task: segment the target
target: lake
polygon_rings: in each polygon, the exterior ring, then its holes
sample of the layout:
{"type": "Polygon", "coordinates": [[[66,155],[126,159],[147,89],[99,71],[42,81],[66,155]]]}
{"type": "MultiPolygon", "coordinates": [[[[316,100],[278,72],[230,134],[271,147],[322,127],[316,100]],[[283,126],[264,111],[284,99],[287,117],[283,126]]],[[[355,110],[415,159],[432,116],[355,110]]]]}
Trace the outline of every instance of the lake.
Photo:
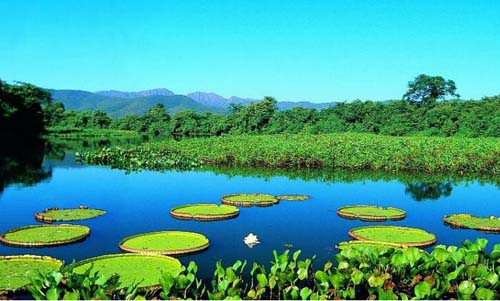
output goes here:
{"type": "Polygon", "coordinates": [[[78,142],[71,147],[56,145],[32,147],[3,153],[0,192],[0,233],[12,228],[36,223],[33,214],[49,207],[67,208],[82,205],[109,211],[104,216],[74,223],[90,226],[92,234],[85,241],[67,246],[43,248],[19,248],[0,245],[0,255],[27,254],[49,255],[69,262],[99,255],[120,252],[118,244],[124,237],[145,232],[165,230],[195,231],[206,235],[210,241],[209,249],[198,254],[180,257],[181,262],[186,264],[193,260],[199,264],[201,277],[210,277],[216,261],[220,259],[228,266],[238,259],[268,263],[272,258],[272,250],[282,251],[293,245],[292,249],[301,249],[305,256],[317,255],[316,267],[332,257],[336,252],[335,247],[339,242],[349,240],[347,233],[351,228],[371,224],[390,224],[422,228],[437,235],[437,244],[459,245],[465,239],[487,238],[491,244],[500,243],[500,235],[461,229],[453,229],[443,224],[442,216],[453,213],[469,213],[481,216],[500,215],[500,189],[498,184],[471,179],[466,181],[416,177],[383,176],[366,174],[352,178],[333,175],[332,171],[295,172],[229,168],[212,170],[151,172],[147,171],[133,173],[97,166],[87,166],[74,161],[73,151],[81,146],[91,148],[100,144],[78,142]],[[283,201],[272,207],[240,208],[240,216],[230,220],[210,222],[182,221],[170,217],[169,210],[175,206],[191,203],[219,203],[221,196],[233,193],[304,194],[312,197],[306,201],[283,201]],[[336,213],[338,206],[368,204],[397,207],[408,211],[405,220],[380,223],[342,219],[336,213]],[[258,236],[262,244],[248,249],[242,238],[251,232],[258,236]]]}

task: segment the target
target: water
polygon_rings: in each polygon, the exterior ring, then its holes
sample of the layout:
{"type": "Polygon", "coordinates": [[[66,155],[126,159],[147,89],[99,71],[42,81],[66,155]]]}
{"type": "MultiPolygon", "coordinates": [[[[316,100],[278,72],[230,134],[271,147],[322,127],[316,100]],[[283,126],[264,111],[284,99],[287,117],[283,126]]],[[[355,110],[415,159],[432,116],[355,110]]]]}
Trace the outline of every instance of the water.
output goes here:
{"type": "Polygon", "coordinates": [[[0,233],[12,228],[36,223],[32,214],[48,207],[68,208],[83,205],[108,211],[106,215],[93,219],[76,222],[91,227],[91,235],[85,241],[65,246],[45,248],[17,248],[0,245],[0,255],[26,254],[49,255],[69,262],[95,256],[112,253],[119,253],[118,244],[124,237],[145,232],[165,230],[195,231],[206,235],[210,241],[210,249],[198,254],[179,258],[185,264],[194,259],[200,267],[200,277],[211,277],[215,262],[221,258],[227,266],[238,259],[268,263],[272,258],[272,250],[284,251],[288,243],[301,250],[305,256],[317,255],[317,265],[332,258],[338,242],[349,240],[347,233],[353,227],[371,224],[390,224],[422,228],[437,235],[438,243],[458,245],[465,239],[487,238],[491,244],[500,243],[500,235],[484,233],[472,230],[453,229],[443,224],[442,216],[453,213],[469,213],[481,216],[500,215],[500,188],[492,183],[481,183],[476,180],[462,181],[415,179],[373,176],[365,175],[342,180],[325,171],[302,177],[294,173],[261,171],[254,169],[234,169],[224,170],[148,172],[130,173],[105,167],[88,166],[77,163],[71,154],[38,156],[24,167],[20,162],[34,156],[20,154],[21,159],[11,153],[2,159],[19,160],[15,168],[2,168],[0,194],[0,233]],[[240,208],[240,216],[230,220],[212,222],[180,221],[169,216],[169,209],[180,204],[194,203],[219,202],[221,196],[233,193],[306,194],[312,197],[307,201],[284,201],[272,207],[240,208]],[[338,206],[368,204],[401,208],[407,211],[407,217],[401,221],[378,223],[342,219],[335,214],[338,206]],[[262,243],[251,249],[241,240],[250,232],[256,233],[262,243]],[[10,174],[18,171],[26,172],[24,176],[10,174]],[[15,184],[16,180],[31,185],[15,184]]]}

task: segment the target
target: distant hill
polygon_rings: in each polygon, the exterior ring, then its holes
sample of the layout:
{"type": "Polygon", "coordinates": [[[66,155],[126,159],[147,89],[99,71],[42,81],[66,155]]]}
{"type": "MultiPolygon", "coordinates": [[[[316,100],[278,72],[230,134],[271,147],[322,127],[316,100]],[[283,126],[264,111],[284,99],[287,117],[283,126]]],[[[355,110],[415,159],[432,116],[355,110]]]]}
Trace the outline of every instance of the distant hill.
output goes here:
{"type": "MultiPolygon", "coordinates": [[[[142,115],[151,107],[159,103],[163,104],[168,110],[172,114],[185,110],[193,110],[200,113],[206,112],[219,113],[226,113],[226,108],[206,106],[186,96],[180,95],[173,95],[169,96],[159,95],[155,95],[139,97],[124,97],[108,96],[92,92],[76,90],[50,90],[53,99],[62,102],[66,109],[81,111],[86,110],[101,110],[107,112],[111,117],[116,118],[132,114],[138,115],[142,115]]],[[[118,93],[113,93],[113,95],[121,95],[118,93]]]]}
{"type": "MultiPolygon", "coordinates": [[[[163,104],[168,110],[170,114],[174,114],[180,111],[187,110],[191,110],[201,113],[207,112],[216,113],[227,113],[230,104],[239,104],[246,105],[260,100],[234,96],[227,98],[214,93],[200,92],[191,93],[186,96],[182,95],[175,95],[172,91],[163,88],[142,91],[138,92],[126,92],[113,90],[93,92],[78,90],[50,90],[54,100],[62,102],[65,108],[78,111],[89,110],[101,110],[107,112],[111,117],[116,118],[132,114],[137,115],[141,115],[153,106],[159,103],[163,104]]],[[[336,104],[337,103],[314,103],[305,101],[299,102],[282,101],[277,103],[278,110],[287,110],[296,107],[312,108],[320,110],[336,104]]]]}

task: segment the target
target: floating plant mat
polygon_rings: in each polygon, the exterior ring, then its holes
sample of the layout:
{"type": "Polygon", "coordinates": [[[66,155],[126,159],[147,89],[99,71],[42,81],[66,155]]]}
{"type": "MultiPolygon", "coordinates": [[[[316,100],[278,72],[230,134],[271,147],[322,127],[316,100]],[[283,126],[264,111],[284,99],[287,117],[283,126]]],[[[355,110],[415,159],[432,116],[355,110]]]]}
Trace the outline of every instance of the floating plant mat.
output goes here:
{"type": "Polygon", "coordinates": [[[147,254],[180,255],[201,251],[209,247],[209,240],[202,234],[192,232],[174,231],[161,231],[136,235],[123,239],[120,243],[120,249],[126,251],[136,253],[147,254]]]}
{"type": "Polygon", "coordinates": [[[20,255],[16,256],[0,256],[0,292],[13,292],[21,289],[26,285],[30,283],[29,276],[33,275],[38,271],[44,274],[51,271],[55,271],[59,270],[63,263],[59,260],[50,257],[29,255],[20,255]]]}
{"type": "Polygon", "coordinates": [[[435,235],[424,230],[415,228],[392,226],[368,226],[364,227],[355,228],[349,231],[349,234],[352,238],[360,240],[366,240],[399,244],[403,246],[425,246],[432,245],[436,240],[435,235]]]}
{"type": "Polygon", "coordinates": [[[102,215],[106,213],[106,211],[98,209],[90,209],[81,205],[79,208],[67,209],[63,209],[53,208],[47,209],[40,213],[36,213],[35,217],[38,221],[51,223],[57,221],[71,221],[88,219],[96,217],[102,215]]]}
{"type": "Polygon", "coordinates": [[[277,198],[272,195],[266,194],[233,194],[227,195],[222,197],[221,201],[225,204],[231,205],[248,207],[253,206],[271,206],[279,202],[277,198]]]}
{"type": "Polygon", "coordinates": [[[275,197],[279,200],[294,201],[301,201],[308,200],[310,197],[306,195],[279,195],[275,197]]]}
{"type": "Polygon", "coordinates": [[[26,247],[39,247],[63,245],[75,242],[82,240],[90,234],[90,228],[79,225],[74,225],[63,224],[59,225],[34,225],[17,228],[8,231],[0,236],[0,242],[8,245],[26,247]]]}
{"type": "Polygon", "coordinates": [[[120,277],[120,287],[128,287],[139,282],[139,287],[144,288],[158,286],[159,280],[164,273],[175,273],[181,267],[181,263],[176,259],[168,256],[156,255],[126,254],[112,254],[90,258],[70,265],[66,268],[76,273],[83,273],[92,266],[92,273],[96,271],[107,277],[117,273],[120,277]]]}
{"type": "Polygon", "coordinates": [[[209,220],[218,220],[229,219],[235,217],[239,215],[239,210],[237,207],[229,205],[205,204],[190,204],[176,207],[171,209],[170,213],[173,217],[181,219],[209,220]]]}
{"type": "Polygon", "coordinates": [[[443,220],[446,223],[453,226],[453,227],[474,229],[476,230],[494,232],[500,232],[500,218],[494,217],[493,216],[486,218],[477,217],[469,214],[452,214],[454,215],[445,216],[443,220]]]}
{"type": "Polygon", "coordinates": [[[350,219],[359,219],[365,221],[377,221],[394,220],[398,220],[402,219],[406,216],[406,212],[401,209],[390,207],[386,208],[382,207],[365,205],[357,205],[353,206],[348,206],[342,207],[337,210],[337,214],[342,217],[350,219]]]}

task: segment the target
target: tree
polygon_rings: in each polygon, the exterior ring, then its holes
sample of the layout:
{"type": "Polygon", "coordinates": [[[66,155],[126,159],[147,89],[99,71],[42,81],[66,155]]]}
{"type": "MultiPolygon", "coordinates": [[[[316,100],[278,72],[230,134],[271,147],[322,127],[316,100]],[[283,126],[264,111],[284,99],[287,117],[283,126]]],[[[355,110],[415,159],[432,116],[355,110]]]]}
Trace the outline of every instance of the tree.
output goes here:
{"type": "Polygon", "coordinates": [[[439,99],[444,99],[448,95],[453,96],[460,97],[460,95],[456,93],[456,89],[455,82],[451,80],[447,80],[440,76],[430,76],[422,74],[415,78],[415,80],[409,82],[407,92],[403,95],[403,99],[412,102],[419,102],[425,105],[432,103],[439,99]]]}

